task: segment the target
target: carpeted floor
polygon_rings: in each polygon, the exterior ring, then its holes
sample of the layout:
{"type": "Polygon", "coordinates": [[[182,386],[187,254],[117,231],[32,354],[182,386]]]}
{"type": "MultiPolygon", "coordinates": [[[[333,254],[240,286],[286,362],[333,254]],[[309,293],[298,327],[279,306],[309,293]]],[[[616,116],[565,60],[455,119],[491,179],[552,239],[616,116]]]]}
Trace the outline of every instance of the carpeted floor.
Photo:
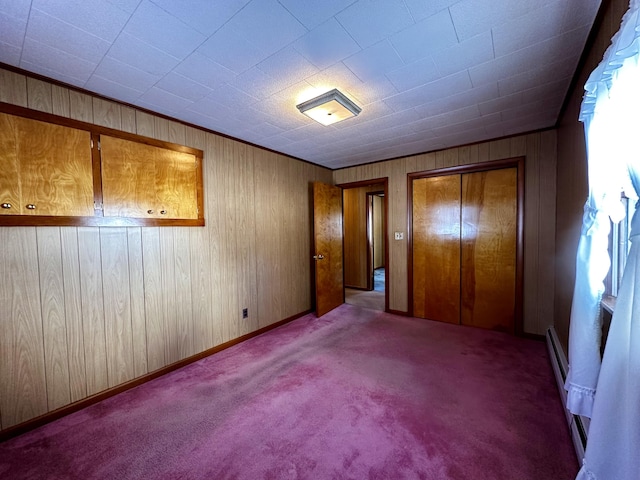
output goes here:
{"type": "Polygon", "coordinates": [[[349,288],[345,288],[345,303],[362,307],[381,311],[385,311],[385,270],[383,266],[382,268],[375,269],[374,274],[374,289],[370,291],[349,288]]]}
{"type": "Polygon", "coordinates": [[[385,311],[385,292],[360,290],[357,289],[345,288],[345,303],[352,305],[381,311],[385,311]]]}
{"type": "Polygon", "coordinates": [[[399,479],[568,480],[575,477],[578,467],[543,343],[499,333],[397,316],[345,304],[320,319],[310,315],[0,445],[0,479],[399,479]]]}

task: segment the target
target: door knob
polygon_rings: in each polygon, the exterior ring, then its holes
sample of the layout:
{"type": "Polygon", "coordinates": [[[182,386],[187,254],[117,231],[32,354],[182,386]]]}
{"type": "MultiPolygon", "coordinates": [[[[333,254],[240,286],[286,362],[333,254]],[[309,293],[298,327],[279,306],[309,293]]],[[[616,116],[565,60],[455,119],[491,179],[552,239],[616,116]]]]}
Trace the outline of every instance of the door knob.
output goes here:
{"type": "Polygon", "coordinates": [[[315,260],[321,260],[325,258],[324,255],[320,254],[318,255],[314,255],[313,258],[315,260]]]}

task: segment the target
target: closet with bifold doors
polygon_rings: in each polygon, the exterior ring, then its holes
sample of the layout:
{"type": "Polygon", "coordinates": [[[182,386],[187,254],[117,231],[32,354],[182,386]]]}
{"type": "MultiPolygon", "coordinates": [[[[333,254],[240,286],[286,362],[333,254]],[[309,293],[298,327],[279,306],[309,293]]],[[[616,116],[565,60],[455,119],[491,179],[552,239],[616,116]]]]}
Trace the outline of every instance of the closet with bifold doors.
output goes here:
{"type": "Polygon", "coordinates": [[[409,247],[410,267],[410,306],[414,317],[516,333],[522,332],[522,246],[523,178],[524,158],[518,158],[459,167],[454,167],[410,174],[408,180],[410,212],[410,243],[409,247]]]}

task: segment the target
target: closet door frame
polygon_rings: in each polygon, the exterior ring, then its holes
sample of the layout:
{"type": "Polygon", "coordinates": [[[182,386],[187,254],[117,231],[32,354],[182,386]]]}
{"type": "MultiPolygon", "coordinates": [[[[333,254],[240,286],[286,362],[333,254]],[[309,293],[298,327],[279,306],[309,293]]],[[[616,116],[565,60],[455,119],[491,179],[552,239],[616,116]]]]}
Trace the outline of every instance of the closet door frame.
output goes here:
{"type": "Polygon", "coordinates": [[[408,313],[413,317],[413,303],[414,299],[413,284],[413,182],[418,179],[430,177],[435,177],[447,175],[471,173],[509,168],[516,168],[517,176],[517,204],[516,216],[517,220],[516,233],[516,272],[514,325],[516,336],[523,336],[523,311],[524,223],[524,167],[525,157],[516,157],[507,159],[417,172],[407,174],[407,229],[408,313]]]}

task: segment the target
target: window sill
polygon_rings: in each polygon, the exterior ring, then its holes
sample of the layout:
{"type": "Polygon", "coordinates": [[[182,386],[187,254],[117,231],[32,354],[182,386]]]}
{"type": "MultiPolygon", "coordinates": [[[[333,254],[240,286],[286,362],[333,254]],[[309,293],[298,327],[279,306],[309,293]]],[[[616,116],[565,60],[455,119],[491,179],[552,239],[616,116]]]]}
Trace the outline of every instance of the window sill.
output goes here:
{"type": "Polygon", "coordinates": [[[604,295],[601,301],[601,305],[603,309],[611,314],[613,314],[616,305],[617,297],[616,297],[609,295],[604,295]]]}

